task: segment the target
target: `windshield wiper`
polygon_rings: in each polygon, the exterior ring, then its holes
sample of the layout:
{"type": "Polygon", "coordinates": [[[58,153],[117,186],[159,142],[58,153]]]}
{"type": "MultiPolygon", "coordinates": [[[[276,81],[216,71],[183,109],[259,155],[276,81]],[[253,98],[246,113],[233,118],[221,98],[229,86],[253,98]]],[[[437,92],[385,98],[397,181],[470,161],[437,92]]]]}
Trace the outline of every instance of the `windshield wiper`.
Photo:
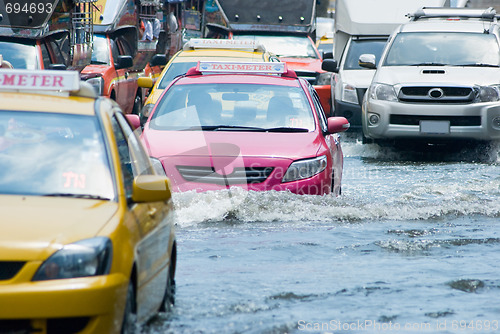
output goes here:
{"type": "Polygon", "coordinates": [[[265,129],[258,127],[243,126],[223,125],[214,125],[212,126],[194,126],[189,128],[183,129],[181,130],[184,131],[200,130],[205,131],[233,131],[231,130],[239,131],[243,131],[247,130],[252,131],[265,131],[265,129]]]}
{"type": "Polygon", "coordinates": [[[66,193],[49,193],[51,194],[46,194],[42,196],[51,197],[63,197],[80,198],[87,199],[106,200],[110,200],[110,198],[106,198],[101,196],[88,194],[84,194],[66,193]]]}
{"type": "Polygon", "coordinates": [[[310,130],[303,128],[281,127],[266,128],[246,126],[226,125],[216,125],[212,126],[196,126],[181,130],[183,131],[201,130],[203,131],[242,131],[263,132],[307,132],[310,130]]]}
{"type": "Polygon", "coordinates": [[[277,127],[273,128],[268,128],[263,130],[266,132],[305,132],[309,132],[309,130],[304,128],[300,128],[284,127],[277,127]]]}
{"type": "Polygon", "coordinates": [[[102,65],[107,65],[107,62],[103,61],[93,60],[92,59],[91,64],[102,65]]]}
{"type": "Polygon", "coordinates": [[[470,67],[492,67],[496,68],[500,67],[499,65],[490,64],[482,63],[471,63],[469,64],[463,64],[455,65],[453,66],[470,67]]]}
{"type": "Polygon", "coordinates": [[[423,63],[413,64],[407,66],[446,66],[449,64],[439,63],[429,62],[425,62],[423,63]]]}

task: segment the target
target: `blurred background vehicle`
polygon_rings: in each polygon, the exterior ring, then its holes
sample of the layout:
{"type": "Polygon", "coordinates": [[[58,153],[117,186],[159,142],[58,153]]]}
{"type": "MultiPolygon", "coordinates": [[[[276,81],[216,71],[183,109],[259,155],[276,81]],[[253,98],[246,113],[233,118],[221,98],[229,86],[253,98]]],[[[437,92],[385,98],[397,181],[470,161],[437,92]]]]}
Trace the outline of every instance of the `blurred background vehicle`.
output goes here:
{"type": "Polygon", "coordinates": [[[141,119],[141,124],[145,122],[158,99],[174,78],[185,73],[191,68],[197,65],[198,61],[230,61],[253,62],[279,62],[280,60],[274,55],[266,50],[264,46],[254,41],[250,41],[221,39],[190,39],[186,44],[184,44],[183,49],[175,54],[169,61],[160,75],[159,79],[155,85],[151,78],[145,77],[139,79],[139,86],[152,90],[146,100],[140,115],[141,119]]]}
{"type": "Polygon", "coordinates": [[[158,0],[141,0],[137,1],[119,0],[97,0],[96,6],[98,10],[93,19],[94,31],[92,61],[82,72],[82,79],[93,85],[99,95],[108,97],[116,101],[125,113],[139,114],[142,107],[146,92],[138,86],[137,79],[142,76],[156,77],[161,71],[161,66],[166,65],[166,33],[160,20],[163,16],[163,4],[158,0]],[[146,38],[142,27],[146,23],[150,29],[146,38]]]}
{"type": "Polygon", "coordinates": [[[13,3],[5,2],[0,7],[0,54],[5,62],[9,62],[14,69],[28,69],[32,70],[45,69],[67,69],[80,71],[91,62],[93,28],[92,21],[95,0],[41,0],[36,3],[31,3],[30,8],[26,10],[27,3],[22,1],[13,3]]]}
{"type": "Polygon", "coordinates": [[[316,89],[320,97],[322,107],[326,112],[330,110],[330,80],[331,74],[321,69],[322,55],[316,48],[316,0],[290,0],[280,1],[278,6],[277,2],[245,0],[217,0],[215,9],[207,19],[205,35],[209,37],[216,36],[222,38],[253,40],[263,44],[267,50],[275,54],[301,77],[309,81],[316,89]]]}

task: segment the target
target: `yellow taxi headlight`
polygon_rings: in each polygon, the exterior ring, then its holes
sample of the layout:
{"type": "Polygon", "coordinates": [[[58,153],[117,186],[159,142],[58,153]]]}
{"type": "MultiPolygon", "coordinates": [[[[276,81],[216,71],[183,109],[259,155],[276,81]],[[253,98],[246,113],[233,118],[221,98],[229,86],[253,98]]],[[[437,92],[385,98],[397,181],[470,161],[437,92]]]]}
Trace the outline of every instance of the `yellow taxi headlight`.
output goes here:
{"type": "Polygon", "coordinates": [[[49,257],[40,267],[34,276],[32,280],[37,281],[57,279],[62,279],[103,275],[108,274],[111,266],[112,252],[112,244],[110,239],[105,237],[94,237],[96,238],[87,239],[66,245],[49,257]]]}

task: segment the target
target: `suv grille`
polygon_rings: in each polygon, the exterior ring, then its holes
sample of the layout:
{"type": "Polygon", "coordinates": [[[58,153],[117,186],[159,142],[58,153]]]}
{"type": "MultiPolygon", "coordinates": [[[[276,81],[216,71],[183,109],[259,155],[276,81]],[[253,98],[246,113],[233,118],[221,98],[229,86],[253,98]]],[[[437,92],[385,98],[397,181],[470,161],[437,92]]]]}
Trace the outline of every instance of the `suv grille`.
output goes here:
{"type": "Polygon", "coordinates": [[[244,167],[235,168],[231,174],[225,176],[220,174],[216,173],[213,167],[195,166],[175,166],[183,178],[187,181],[216,184],[220,185],[231,184],[247,184],[260,183],[265,181],[273,171],[272,167],[252,167],[242,168],[244,167]]]}
{"type": "Polygon", "coordinates": [[[403,102],[435,103],[469,103],[473,101],[475,96],[472,88],[468,87],[436,87],[429,86],[425,87],[402,87],[399,94],[399,100],[403,102]]]}
{"type": "Polygon", "coordinates": [[[419,125],[421,120],[449,121],[450,121],[450,126],[481,126],[481,116],[432,116],[410,115],[390,115],[390,124],[409,125],[419,125]]]}
{"type": "Polygon", "coordinates": [[[21,269],[25,263],[26,262],[17,262],[4,261],[0,262],[0,280],[6,280],[10,279],[16,275],[21,269]]]}

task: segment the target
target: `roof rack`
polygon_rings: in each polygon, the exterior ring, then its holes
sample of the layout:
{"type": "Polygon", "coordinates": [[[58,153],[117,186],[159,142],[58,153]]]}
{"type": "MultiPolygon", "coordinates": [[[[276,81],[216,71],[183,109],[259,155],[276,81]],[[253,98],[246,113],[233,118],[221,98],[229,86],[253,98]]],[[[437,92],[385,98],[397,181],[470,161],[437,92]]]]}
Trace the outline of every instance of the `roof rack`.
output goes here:
{"type": "Polygon", "coordinates": [[[285,77],[297,78],[296,72],[288,68],[285,62],[235,62],[213,61],[199,61],[196,67],[191,68],[186,74],[186,76],[197,75],[201,75],[205,73],[217,74],[221,73],[226,74],[242,74],[240,73],[251,74],[278,75],[285,77]]]}
{"type": "Polygon", "coordinates": [[[409,16],[412,21],[416,21],[421,19],[434,18],[475,18],[483,20],[492,22],[500,18],[500,15],[498,15],[493,7],[490,7],[486,9],[457,8],[430,7],[423,7],[417,11],[409,16]]]}
{"type": "Polygon", "coordinates": [[[41,94],[45,94],[63,96],[69,96],[69,95],[82,97],[97,98],[97,94],[91,85],[80,80],[80,75],[78,71],[39,70],[11,69],[0,69],[0,91],[19,92],[25,92],[41,94]]]}
{"type": "Polygon", "coordinates": [[[228,39],[203,39],[193,38],[184,44],[183,50],[206,49],[206,48],[217,49],[231,49],[248,50],[265,52],[266,50],[262,44],[257,41],[240,40],[228,39]]]}

